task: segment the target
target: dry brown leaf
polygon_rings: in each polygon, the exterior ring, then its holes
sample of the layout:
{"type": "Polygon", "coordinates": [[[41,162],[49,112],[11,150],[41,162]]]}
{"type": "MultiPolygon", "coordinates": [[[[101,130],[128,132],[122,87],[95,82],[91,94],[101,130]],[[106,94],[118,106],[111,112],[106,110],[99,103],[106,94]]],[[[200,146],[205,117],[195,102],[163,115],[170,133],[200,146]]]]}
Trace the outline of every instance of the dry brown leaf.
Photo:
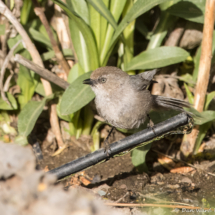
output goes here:
{"type": "Polygon", "coordinates": [[[169,170],[173,169],[175,167],[176,163],[171,159],[159,154],[158,157],[158,162],[163,166],[169,170]]]}
{"type": "Polygon", "coordinates": [[[192,167],[183,166],[185,167],[181,167],[175,168],[169,171],[172,173],[176,173],[183,174],[188,173],[196,169],[192,167]]]}

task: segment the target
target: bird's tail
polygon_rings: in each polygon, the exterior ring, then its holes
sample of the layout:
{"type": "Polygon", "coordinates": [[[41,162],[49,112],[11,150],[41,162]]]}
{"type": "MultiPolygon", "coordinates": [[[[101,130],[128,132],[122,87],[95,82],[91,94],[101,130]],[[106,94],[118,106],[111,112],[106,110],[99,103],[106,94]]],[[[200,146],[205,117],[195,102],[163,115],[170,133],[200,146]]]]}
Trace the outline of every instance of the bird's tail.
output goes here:
{"type": "Polygon", "coordinates": [[[184,110],[183,107],[190,108],[192,107],[191,104],[182,100],[171,98],[161,96],[153,95],[154,105],[153,104],[154,108],[154,109],[161,108],[161,107],[165,109],[172,109],[180,111],[189,113],[189,112],[184,110]]]}

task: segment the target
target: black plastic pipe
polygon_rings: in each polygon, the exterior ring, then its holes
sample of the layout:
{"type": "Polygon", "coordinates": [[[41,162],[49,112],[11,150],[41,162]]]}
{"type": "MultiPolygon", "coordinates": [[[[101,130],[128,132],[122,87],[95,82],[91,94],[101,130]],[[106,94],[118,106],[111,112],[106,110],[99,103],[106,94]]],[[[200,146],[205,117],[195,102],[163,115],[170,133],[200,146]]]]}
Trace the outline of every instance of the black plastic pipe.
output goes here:
{"type": "MultiPolygon", "coordinates": [[[[146,142],[156,137],[163,135],[168,132],[172,130],[174,130],[181,126],[188,124],[189,118],[189,116],[185,113],[181,113],[167,120],[157,124],[154,128],[155,134],[152,129],[148,128],[127,137],[119,141],[110,144],[110,147],[111,151],[110,156],[112,156],[119,153],[134,147],[141,143],[146,142]]],[[[98,150],[86,155],[86,156],[76,159],[57,168],[51,170],[48,172],[56,175],[58,179],[60,179],[74,173],[78,172],[82,170],[98,163],[105,159],[107,159],[110,157],[105,153],[103,148],[102,148],[98,150]]]]}

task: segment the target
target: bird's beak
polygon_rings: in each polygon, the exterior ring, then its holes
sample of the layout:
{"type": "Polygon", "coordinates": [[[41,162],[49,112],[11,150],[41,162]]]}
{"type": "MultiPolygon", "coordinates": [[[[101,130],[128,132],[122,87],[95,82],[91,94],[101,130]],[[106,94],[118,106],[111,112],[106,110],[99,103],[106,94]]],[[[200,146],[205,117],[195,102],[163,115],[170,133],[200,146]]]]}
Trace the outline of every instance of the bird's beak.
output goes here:
{"type": "Polygon", "coordinates": [[[83,81],[83,84],[93,85],[93,80],[91,79],[87,79],[83,81]]]}

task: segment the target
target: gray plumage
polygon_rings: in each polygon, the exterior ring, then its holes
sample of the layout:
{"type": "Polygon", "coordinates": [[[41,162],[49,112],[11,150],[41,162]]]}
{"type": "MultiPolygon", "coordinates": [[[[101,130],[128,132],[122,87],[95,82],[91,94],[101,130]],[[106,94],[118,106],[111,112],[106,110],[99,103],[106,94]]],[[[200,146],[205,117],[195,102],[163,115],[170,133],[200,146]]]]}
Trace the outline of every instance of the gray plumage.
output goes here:
{"type": "Polygon", "coordinates": [[[145,122],[148,113],[153,109],[172,109],[180,111],[184,111],[182,107],[190,107],[190,104],[181,100],[154,95],[151,95],[150,91],[146,88],[153,82],[153,78],[157,71],[157,70],[149,71],[135,75],[130,76],[124,72],[120,69],[115,67],[102,67],[95,70],[91,75],[90,79],[85,80],[83,83],[86,84],[90,84],[92,89],[96,95],[95,100],[96,107],[100,116],[113,126],[118,128],[129,129],[139,128],[138,127],[145,122]]]}

